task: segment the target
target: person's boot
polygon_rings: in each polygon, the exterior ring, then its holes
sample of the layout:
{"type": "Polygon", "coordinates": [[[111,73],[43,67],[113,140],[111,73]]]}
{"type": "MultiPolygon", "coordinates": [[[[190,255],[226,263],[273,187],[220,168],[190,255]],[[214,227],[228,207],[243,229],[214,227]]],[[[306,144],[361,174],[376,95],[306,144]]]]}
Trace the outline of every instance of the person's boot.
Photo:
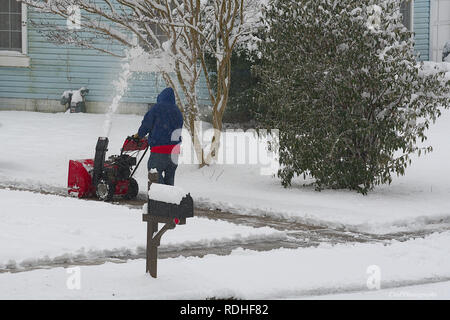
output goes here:
{"type": "Polygon", "coordinates": [[[148,190],[150,190],[150,187],[152,183],[158,183],[159,179],[159,175],[158,172],[155,172],[149,171],[148,176],[148,190]]]}

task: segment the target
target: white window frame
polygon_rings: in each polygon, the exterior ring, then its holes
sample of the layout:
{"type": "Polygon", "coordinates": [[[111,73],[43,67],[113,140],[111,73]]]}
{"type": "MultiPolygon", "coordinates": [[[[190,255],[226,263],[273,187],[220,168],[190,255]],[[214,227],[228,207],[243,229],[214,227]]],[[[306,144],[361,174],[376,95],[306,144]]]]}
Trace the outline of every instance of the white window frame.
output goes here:
{"type": "Polygon", "coordinates": [[[439,1],[433,0],[431,2],[430,23],[429,54],[429,61],[442,62],[442,53],[443,47],[448,39],[443,40],[442,32],[446,32],[443,30],[448,30],[450,17],[448,17],[446,13],[445,17],[442,21],[442,17],[440,17],[441,9],[442,11],[441,5],[444,3],[448,3],[449,0],[439,1]]]}
{"type": "Polygon", "coordinates": [[[21,14],[22,26],[22,52],[10,51],[0,51],[0,67],[30,67],[30,59],[28,55],[28,34],[27,36],[28,31],[27,26],[28,14],[27,6],[22,2],[21,14]]]}

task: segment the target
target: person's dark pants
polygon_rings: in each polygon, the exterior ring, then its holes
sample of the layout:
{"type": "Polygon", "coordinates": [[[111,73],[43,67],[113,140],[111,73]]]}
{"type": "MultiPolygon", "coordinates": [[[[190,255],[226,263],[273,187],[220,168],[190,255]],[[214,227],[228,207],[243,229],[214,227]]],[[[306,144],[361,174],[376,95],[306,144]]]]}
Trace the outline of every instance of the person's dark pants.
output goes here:
{"type": "Polygon", "coordinates": [[[167,154],[155,153],[151,153],[149,159],[148,163],[149,179],[149,185],[153,182],[169,185],[174,185],[175,174],[178,164],[178,155],[167,154]],[[156,169],[158,173],[151,173],[152,169],[156,169]]]}

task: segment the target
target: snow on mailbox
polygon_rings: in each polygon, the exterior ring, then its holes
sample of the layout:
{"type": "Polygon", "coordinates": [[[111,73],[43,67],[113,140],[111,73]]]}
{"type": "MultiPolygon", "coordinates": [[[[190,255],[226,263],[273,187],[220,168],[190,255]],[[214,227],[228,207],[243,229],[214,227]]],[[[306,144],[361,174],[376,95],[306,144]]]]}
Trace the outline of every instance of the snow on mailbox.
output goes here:
{"type": "Polygon", "coordinates": [[[193,198],[181,188],[157,183],[152,183],[148,192],[148,202],[144,207],[143,221],[147,223],[147,236],[146,259],[146,272],[149,272],[152,277],[157,278],[157,264],[158,248],[162,235],[168,230],[173,229],[178,225],[182,225],[186,224],[186,218],[194,216],[193,205],[193,198]],[[164,223],[164,226],[158,231],[158,223],[164,223]]]}
{"type": "Polygon", "coordinates": [[[185,222],[185,218],[193,217],[193,200],[189,193],[187,193],[181,188],[164,184],[152,183],[148,193],[149,199],[147,208],[150,215],[154,216],[171,218],[176,219],[183,223],[185,222]]]}

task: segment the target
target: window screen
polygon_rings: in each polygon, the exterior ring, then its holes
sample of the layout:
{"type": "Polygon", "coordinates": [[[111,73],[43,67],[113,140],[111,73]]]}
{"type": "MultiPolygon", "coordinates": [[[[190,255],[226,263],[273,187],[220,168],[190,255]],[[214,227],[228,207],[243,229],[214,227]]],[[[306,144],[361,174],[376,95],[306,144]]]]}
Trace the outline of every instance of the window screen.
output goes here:
{"type": "Polygon", "coordinates": [[[0,50],[17,51],[22,51],[22,34],[21,11],[21,2],[14,0],[0,0],[0,50]]]}
{"type": "MultiPolygon", "coordinates": [[[[168,38],[161,28],[156,24],[152,24],[151,23],[150,28],[159,41],[162,43],[168,40],[168,38]]],[[[155,41],[149,37],[148,40],[151,44],[156,46],[155,41]]],[[[141,43],[140,43],[142,47],[146,50],[148,50],[147,46],[145,44],[141,43]]]]}

